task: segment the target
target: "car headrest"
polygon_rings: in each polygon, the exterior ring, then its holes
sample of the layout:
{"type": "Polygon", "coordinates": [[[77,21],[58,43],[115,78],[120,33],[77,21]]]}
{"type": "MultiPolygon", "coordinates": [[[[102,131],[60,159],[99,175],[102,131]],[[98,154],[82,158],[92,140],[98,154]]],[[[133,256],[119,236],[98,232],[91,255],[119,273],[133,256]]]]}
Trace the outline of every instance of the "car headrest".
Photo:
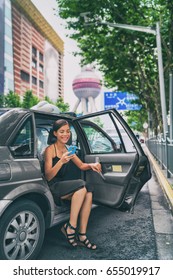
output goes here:
{"type": "MultiPolygon", "coordinates": [[[[54,134],[53,131],[53,129],[50,129],[48,137],[47,144],[50,145],[55,143],[57,139],[54,134]]],[[[72,134],[71,132],[70,137],[67,143],[65,144],[70,145],[72,144],[72,134]]]]}

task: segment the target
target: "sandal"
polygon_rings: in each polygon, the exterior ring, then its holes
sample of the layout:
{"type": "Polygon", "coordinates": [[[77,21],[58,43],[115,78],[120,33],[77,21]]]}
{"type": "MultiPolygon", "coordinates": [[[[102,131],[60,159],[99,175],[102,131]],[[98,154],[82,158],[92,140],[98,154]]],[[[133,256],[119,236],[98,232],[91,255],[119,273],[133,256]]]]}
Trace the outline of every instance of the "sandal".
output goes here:
{"type": "Polygon", "coordinates": [[[90,242],[88,238],[86,237],[86,239],[82,240],[81,241],[79,236],[86,236],[86,234],[87,233],[78,233],[77,237],[76,237],[78,245],[81,246],[85,247],[91,250],[96,250],[97,248],[95,244],[90,242]]]}
{"type": "Polygon", "coordinates": [[[69,244],[73,247],[77,247],[78,243],[77,245],[76,238],[76,228],[74,228],[69,222],[65,224],[61,229],[61,231],[65,236],[69,244]],[[69,234],[68,232],[67,234],[67,229],[68,227],[73,230],[74,230],[74,233],[69,234]]]}

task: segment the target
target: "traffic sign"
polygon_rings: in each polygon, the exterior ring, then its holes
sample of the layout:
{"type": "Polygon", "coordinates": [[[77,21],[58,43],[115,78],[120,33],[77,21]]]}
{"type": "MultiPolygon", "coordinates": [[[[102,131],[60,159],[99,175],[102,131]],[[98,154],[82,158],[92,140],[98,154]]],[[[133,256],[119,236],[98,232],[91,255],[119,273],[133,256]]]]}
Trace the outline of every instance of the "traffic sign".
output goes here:
{"type": "Polygon", "coordinates": [[[116,91],[118,92],[104,92],[104,110],[114,108],[118,110],[140,110],[142,106],[143,105],[136,104],[133,102],[139,98],[134,94],[130,94],[127,92],[122,92],[116,91]]]}

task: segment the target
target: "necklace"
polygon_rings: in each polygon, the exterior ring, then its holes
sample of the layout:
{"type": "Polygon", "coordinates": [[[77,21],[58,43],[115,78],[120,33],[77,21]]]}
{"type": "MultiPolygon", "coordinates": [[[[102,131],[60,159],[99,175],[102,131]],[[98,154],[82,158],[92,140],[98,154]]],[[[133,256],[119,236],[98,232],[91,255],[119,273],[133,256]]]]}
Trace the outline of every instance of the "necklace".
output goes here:
{"type": "Polygon", "coordinates": [[[56,155],[57,153],[61,154],[61,157],[66,151],[65,147],[63,150],[58,149],[57,145],[55,145],[56,155]]]}

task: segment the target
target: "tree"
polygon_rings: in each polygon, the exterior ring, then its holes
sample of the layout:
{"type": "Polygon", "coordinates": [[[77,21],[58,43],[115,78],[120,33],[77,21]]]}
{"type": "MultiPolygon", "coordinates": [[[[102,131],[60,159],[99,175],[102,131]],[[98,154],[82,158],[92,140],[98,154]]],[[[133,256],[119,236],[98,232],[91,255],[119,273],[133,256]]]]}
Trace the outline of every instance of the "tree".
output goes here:
{"type": "Polygon", "coordinates": [[[0,107],[4,107],[5,100],[3,99],[5,99],[4,96],[5,95],[0,95],[0,107]]]}
{"type": "Polygon", "coordinates": [[[8,108],[15,107],[21,107],[20,96],[12,91],[8,91],[10,92],[6,95],[5,95],[3,99],[4,99],[4,107],[10,107],[8,108]]]}
{"type": "Polygon", "coordinates": [[[147,117],[147,113],[145,109],[143,108],[142,108],[138,111],[127,111],[125,114],[125,115],[127,118],[127,122],[129,126],[130,126],[133,131],[143,132],[144,130],[143,125],[146,121],[148,116],[147,117]]]}
{"type": "Polygon", "coordinates": [[[95,62],[103,73],[105,78],[105,86],[112,88],[117,88],[122,91],[127,91],[130,93],[135,93],[144,104],[147,110],[152,114],[156,129],[161,124],[162,120],[160,100],[158,71],[157,66],[157,57],[155,53],[156,44],[154,35],[133,31],[129,31],[122,29],[113,28],[107,25],[98,24],[94,24],[98,18],[103,21],[133,25],[150,26],[156,26],[156,22],[160,22],[161,28],[165,81],[167,105],[168,109],[168,99],[169,93],[168,74],[173,64],[173,4],[172,0],[162,1],[164,0],[133,0],[129,1],[109,0],[98,0],[100,1],[84,0],[79,1],[73,0],[57,0],[58,5],[60,10],[59,14],[67,23],[67,28],[73,30],[71,37],[77,41],[80,48],[80,54],[83,58],[82,65],[95,62]],[[90,20],[94,25],[84,25],[84,21],[79,13],[90,12],[90,20]]]}
{"type": "Polygon", "coordinates": [[[30,108],[35,105],[40,101],[37,96],[35,96],[33,95],[31,90],[29,90],[25,92],[23,99],[22,107],[25,108],[30,108]]]}
{"type": "Polygon", "coordinates": [[[58,98],[55,104],[60,110],[61,112],[65,112],[69,111],[69,104],[68,103],[64,103],[63,98],[61,97],[59,98],[58,98]]]}

